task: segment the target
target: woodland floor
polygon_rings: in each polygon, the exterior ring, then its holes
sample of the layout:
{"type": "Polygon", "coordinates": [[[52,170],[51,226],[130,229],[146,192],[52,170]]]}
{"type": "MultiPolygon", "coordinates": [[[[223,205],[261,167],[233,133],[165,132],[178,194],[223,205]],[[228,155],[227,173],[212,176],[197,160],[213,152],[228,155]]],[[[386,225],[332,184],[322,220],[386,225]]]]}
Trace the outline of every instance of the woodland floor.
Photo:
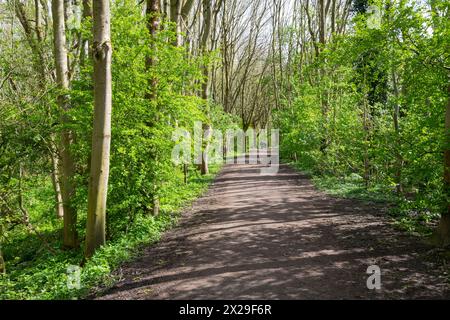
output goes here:
{"type": "Polygon", "coordinates": [[[435,250],[416,237],[410,236],[393,228],[385,214],[386,209],[381,204],[369,203],[331,197],[315,189],[308,178],[285,165],[281,165],[277,175],[260,175],[261,165],[240,165],[234,164],[225,166],[205,196],[197,200],[183,216],[178,227],[168,232],[158,244],[145,249],[139,259],[123,266],[116,273],[121,280],[96,299],[426,299],[431,298],[450,299],[450,286],[442,261],[438,264],[435,250]],[[367,266],[377,264],[381,269],[381,290],[370,290],[366,288],[367,266]]]}

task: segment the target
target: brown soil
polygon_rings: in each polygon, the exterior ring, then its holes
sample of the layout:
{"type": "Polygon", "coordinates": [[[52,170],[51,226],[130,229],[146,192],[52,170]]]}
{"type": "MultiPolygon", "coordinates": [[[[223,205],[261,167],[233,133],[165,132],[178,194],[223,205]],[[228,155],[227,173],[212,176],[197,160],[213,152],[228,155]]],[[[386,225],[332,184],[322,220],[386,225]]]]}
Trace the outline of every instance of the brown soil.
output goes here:
{"type": "Polygon", "coordinates": [[[260,165],[227,165],[218,176],[207,194],[194,203],[191,210],[185,213],[178,227],[166,233],[159,244],[146,248],[138,260],[123,266],[117,273],[122,279],[97,299],[427,299],[431,298],[446,299],[450,298],[448,278],[443,263],[436,263],[436,251],[419,239],[394,229],[385,217],[383,205],[334,198],[315,189],[308,178],[283,165],[277,175],[260,175],[260,165]],[[381,290],[369,290],[366,285],[367,266],[377,264],[381,269],[381,290]]]}

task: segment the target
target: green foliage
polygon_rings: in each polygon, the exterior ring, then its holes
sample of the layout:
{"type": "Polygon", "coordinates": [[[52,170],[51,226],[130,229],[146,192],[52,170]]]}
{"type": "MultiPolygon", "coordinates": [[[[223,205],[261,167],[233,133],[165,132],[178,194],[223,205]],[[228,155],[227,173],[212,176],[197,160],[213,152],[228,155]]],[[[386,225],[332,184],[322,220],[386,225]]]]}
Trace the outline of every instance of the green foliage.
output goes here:
{"type": "Polygon", "coordinates": [[[407,229],[434,222],[447,204],[442,189],[444,136],[444,115],[448,98],[449,34],[448,12],[450,8],[448,1],[433,1],[432,7],[425,3],[409,1],[394,2],[376,1],[382,16],[380,28],[369,27],[367,23],[368,14],[361,14],[372,1],[354,1],[356,15],[353,21],[354,32],[344,35],[335,35],[318,57],[296,75],[295,91],[297,95],[290,108],[284,107],[275,114],[274,120],[282,133],[280,151],[286,160],[299,163],[302,169],[316,176],[316,184],[334,194],[364,198],[375,198],[395,201],[399,208],[394,213],[407,229]],[[393,123],[396,115],[398,120],[398,127],[393,123]],[[362,177],[354,181],[352,177],[362,177]]]}
{"type": "MultiPolygon", "coordinates": [[[[110,274],[119,264],[134,257],[140,245],[152,243],[158,240],[162,232],[174,224],[182,207],[201,194],[212,179],[212,175],[200,176],[195,168],[190,168],[186,185],[182,168],[171,163],[171,152],[175,143],[171,138],[176,127],[192,129],[195,121],[210,122],[212,126],[231,125],[236,119],[225,114],[220,106],[212,105],[211,110],[206,110],[207,102],[198,97],[203,76],[201,67],[206,60],[214,62],[213,57],[193,57],[188,55],[186,48],[174,46],[175,33],[173,24],[164,22],[155,39],[147,31],[146,18],[135,1],[125,0],[112,3],[111,34],[113,47],[112,66],[113,91],[112,138],[107,210],[107,242],[82,269],[82,290],[68,290],[66,270],[69,265],[80,265],[83,255],[93,113],[92,61],[87,56],[76,68],[68,95],[71,107],[64,115],[70,120],[61,124],[62,111],[57,108],[56,99],[59,93],[51,79],[42,79],[35,61],[26,59],[26,55],[35,56],[26,42],[13,41],[17,47],[9,49],[10,38],[0,39],[0,79],[7,78],[10,70],[14,69],[13,78],[18,87],[8,84],[0,92],[0,232],[0,248],[6,262],[7,275],[0,275],[0,299],[34,299],[75,298],[87,294],[92,287],[112,281],[110,274]],[[77,229],[81,241],[79,249],[68,251],[61,250],[62,220],[56,217],[54,192],[50,177],[52,170],[51,154],[57,154],[58,138],[63,129],[69,129],[75,137],[71,152],[74,156],[76,165],[75,183],[76,191],[73,201],[78,213],[77,229]],[[153,217],[153,198],[159,198],[161,215],[153,217]],[[26,210],[33,230],[26,226],[22,208],[26,210]],[[156,62],[150,66],[145,63],[150,55],[156,62]]],[[[91,39],[91,22],[88,18],[79,25],[75,20],[68,22],[68,43],[80,38],[91,39]]],[[[44,52],[52,52],[50,41],[42,44],[44,52]]],[[[44,63],[52,64],[51,54],[44,63]]],[[[211,166],[212,173],[217,172],[218,166],[211,166]]],[[[70,52],[71,59],[76,59],[75,52],[70,52]]]]}
{"type": "MultiPolygon", "coordinates": [[[[60,222],[47,216],[45,220],[39,214],[50,214],[43,208],[50,202],[46,199],[41,198],[33,208],[33,216],[40,221],[39,230],[51,245],[54,253],[43,247],[40,239],[32,237],[23,230],[15,229],[13,237],[14,243],[7,243],[4,247],[4,254],[8,264],[9,272],[5,275],[0,275],[0,300],[5,299],[72,299],[82,297],[93,292],[96,286],[108,286],[116,280],[111,274],[120,264],[135,257],[141,247],[158,241],[162,232],[173,226],[180,215],[181,210],[193,200],[204,192],[218,170],[220,166],[210,166],[211,174],[204,176],[196,175],[194,171],[190,173],[188,184],[174,183],[166,184],[161,193],[166,196],[161,198],[162,211],[160,215],[154,216],[139,215],[130,224],[126,233],[122,233],[99,250],[95,254],[82,268],[80,289],[69,289],[67,285],[67,268],[72,265],[79,265],[83,258],[82,249],[69,251],[61,251],[59,243],[59,232],[60,222]],[[47,221],[46,225],[41,223],[47,221]]],[[[34,192],[51,194],[51,187],[48,183],[34,192]]],[[[35,201],[40,198],[32,194],[29,201],[35,201]]]]}

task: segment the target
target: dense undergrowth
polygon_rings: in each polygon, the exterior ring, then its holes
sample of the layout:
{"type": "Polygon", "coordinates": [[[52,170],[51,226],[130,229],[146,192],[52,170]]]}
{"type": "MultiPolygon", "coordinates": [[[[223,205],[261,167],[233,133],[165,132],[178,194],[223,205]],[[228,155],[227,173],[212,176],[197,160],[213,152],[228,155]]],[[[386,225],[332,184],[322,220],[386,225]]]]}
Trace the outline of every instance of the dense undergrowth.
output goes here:
{"type": "Polygon", "coordinates": [[[315,187],[333,196],[350,199],[354,199],[370,203],[384,204],[387,208],[386,213],[393,220],[393,224],[401,230],[405,231],[413,235],[424,237],[430,236],[435,228],[440,216],[438,207],[432,208],[426,200],[421,200],[418,195],[409,195],[409,198],[404,195],[399,195],[395,193],[393,188],[379,183],[366,187],[362,177],[357,174],[352,174],[340,177],[322,174],[311,169],[300,163],[286,161],[290,166],[309,175],[315,187]]]}
{"type": "MultiPolygon", "coordinates": [[[[399,227],[415,233],[428,234],[441,214],[447,217],[449,193],[444,155],[448,147],[448,129],[445,125],[445,116],[449,109],[448,65],[449,1],[433,1],[430,6],[424,2],[400,2],[372,1],[354,9],[356,13],[352,21],[352,32],[342,35],[334,35],[317,53],[317,58],[302,68],[295,77],[291,86],[292,98],[284,101],[285,106],[274,112],[274,122],[281,132],[280,151],[287,160],[302,164],[300,168],[311,172],[317,186],[335,195],[370,200],[385,201],[394,204],[390,212],[399,227]],[[377,25],[373,25],[369,14],[365,9],[369,3],[378,6],[382,13],[377,25]]],[[[445,245],[445,235],[437,243],[445,245]]]]}
{"type": "MultiPolygon", "coordinates": [[[[212,165],[210,169],[210,174],[202,176],[192,169],[189,176],[188,184],[176,183],[167,184],[161,191],[161,213],[157,216],[139,214],[129,225],[126,232],[117,237],[99,250],[81,269],[81,287],[72,289],[68,285],[68,269],[72,266],[80,266],[83,260],[83,242],[78,250],[65,251],[61,249],[60,233],[62,226],[62,221],[54,218],[53,209],[48,205],[52,196],[51,183],[42,177],[36,178],[34,192],[28,197],[27,202],[33,220],[41,223],[34,225],[39,235],[33,234],[23,228],[17,228],[9,236],[10,242],[5,244],[3,248],[5,257],[8,262],[8,273],[0,276],[0,299],[67,299],[82,298],[89,294],[93,288],[100,285],[104,287],[114,283],[114,278],[110,273],[122,263],[131,259],[137,255],[142,246],[157,242],[163,232],[176,224],[182,209],[205,191],[219,169],[221,165],[212,165]]],[[[182,182],[182,173],[178,172],[179,178],[182,182]]]]}

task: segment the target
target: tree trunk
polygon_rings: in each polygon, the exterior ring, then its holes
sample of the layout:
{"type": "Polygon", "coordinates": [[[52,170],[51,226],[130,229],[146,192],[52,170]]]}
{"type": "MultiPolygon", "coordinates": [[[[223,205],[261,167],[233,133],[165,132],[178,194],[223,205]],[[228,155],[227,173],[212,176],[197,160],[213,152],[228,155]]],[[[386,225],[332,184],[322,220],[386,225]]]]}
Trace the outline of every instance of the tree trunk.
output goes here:
{"type": "MultiPolygon", "coordinates": [[[[322,46],[326,45],[325,44],[325,35],[326,29],[325,31],[326,25],[326,17],[324,0],[319,0],[318,8],[319,12],[319,41],[322,46]]],[[[322,48],[319,49],[323,49],[323,46],[322,48]]]]}
{"type": "Polygon", "coordinates": [[[364,137],[364,160],[363,158],[364,166],[364,172],[363,176],[365,184],[365,188],[368,189],[370,181],[370,167],[369,152],[370,134],[368,108],[367,104],[367,100],[365,97],[364,100],[363,123],[364,137]]]}
{"type": "Polygon", "coordinates": [[[449,82],[447,89],[449,97],[448,98],[445,117],[445,138],[444,161],[444,191],[446,202],[445,208],[441,215],[440,222],[436,231],[434,235],[436,241],[438,245],[442,246],[446,246],[450,245],[450,84],[449,82]]]}
{"type": "Polygon", "coordinates": [[[162,3],[162,13],[166,19],[169,18],[170,18],[170,5],[169,0],[163,0],[162,3]]]}
{"type": "Polygon", "coordinates": [[[184,182],[186,185],[188,182],[188,164],[184,163],[183,166],[184,182]]]}
{"type": "MultiPolygon", "coordinates": [[[[175,23],[176,27],[176,38],[174,43],[172,43],[176,46],[181,46],[182,44],[183,39],[181,34],[182,30],[181,12],[182,10],[182,0],[171,0],[170,5],[170,20],[175,23]]],[[[158,4],[159,6],[159,1],[158,4]]]]}
{"type": "MultiPolygon", "coordinates": [[[[82,67],[85,63],[86,57],[91,57],[92,55],[91,49],[89,45],[89,39],[83,37],[81,40],[82,46],[81,50],[80,51],[80,64],[82,67]]],[[[83,0],[82,3],[82,19],[85,20],[89,18],[92,18],[92,5],[91,0],[83,0]]]]}
{"type": "Polygon", "coordinates": [[[331,16],[331,33],[333,37],[336,30],[336,0],[330,0],[332,1],[331,16]]]}
{"type": "MultiPolygon", "coordinates": [[[[208,41],[211,29],[211,21],[212,15],[211,2],[207,0],[202,0],[203,12],[203,21],[204,25],[203,32],[201,39],[201,46],[202,54],[206,54],[209,52],[208,47],[208,41]]],[[[203,124],[203,131],[207,133],[205,140],[204,149],[202,153],[201,174],[209,174],[208,157],[207,152],[209,143],[209,139],[211,131],[211,127],[209,123],[205,123],[207,124],[203,124]]],[[[204,81],[202,85],[202,97],[205,101],[205,112],[208,116],[209,112],[209,80],[209,66],[204,64],[203,69],[203,73],[204,81]]]]}
{"type": "Polygon", "coordinates": [[[112,49],[110,39],[110,13],[109,0],[97,0],[93,2],[93,50],[94,72],[93,76],[94,84],[94,117],[92,139],[92,150],[88,197],[88,205],[86,235],[86,247],[85,256],[88,258],[92,256],[97,248],[105,244],[106,205],[108,184],[110,151],[111,131],[112,92],[111,81],[111,63],[112,49]]]}
{"type": "MultiPolygon", "coordinates": [[[[147,28],[152,38],[152,40],[156,40],[157,33],[160,27],[160,4],[159,0],[147,0],[146,12],[147,18],[147,28]]],[[[155,100],[157,97],[157,91],[158,79],[155,77],[151,77],[148,82],[148,89],[146,95],[146,97],[150,102],[155,100]]],[[[150,54],[146,58],[146,70],[150,73],[152,68],[157,64],[156,45],[152,41],[150,54]]],[[[155,181],[154,189],[152,195],[152,199],[153,215],[159,215],[160,205],[158,195],[157,196],[158,187],[155,181]]],[[[156,162],[157,158],[157,154],[152,154],[151,157],[156,162]]],[[[149,125],[153,126],[153,122],[149,125]]]]}
{"type": "MultiPolygon", "coordinates": [[[[209,141],[211,137],[212,130],[210,123],[203,123],[202,127],[204,134],[203,146],[202,157],[202,162],[200,168],[201,174],[204,175],[209,173],[208,159],[208,155],[209,141]]],[[[205,102],[205,112],[208,116],[209,112],[209,68],[205,64],[204,69],[204,82],[202,85],[202,97],[205,102]]]]}
{"type": "MultiPolygon", "coordinates": [[[[48,7],[46,2],[42,0],[34,0],[35,12],[34,19],[35,24],[34,29],[37,41],[34,41],[33,31],[31,27],[22,3],[16,1],[15,8],[16,14],[23,28],[34,56],[34,66],[36,70],[40,75],[39,87],[41,91],[46,91],[48,78],[49,74],[48,69],[44,66],[48,65],[41,50],[42,46],[43,37],[46,33],[47,25],[47,21],[45,18],[44,31],[42,22],[43,18],[43,12],[48,13],[48,7]]],[[[49,147],[50,152],[49,155],[52,165],[51,179],[52,179],[55,198],[55,202],[56,216],[62,218],[64,212],[59,175],[59,168],[58,147],[56,146],[54,134],[50,134],[50,140],[51,144],[49,147]]],[[[48,117],[51,117],[50,107],[47,107],[48,117]]],[[[14,91],[17,91],[17,87],[11,82],[14,91]]]]}
{"type": "MultiPolygon", "coordinates": [[[[398,101],[396,101],[394,108],[394,115],[393,120],[394,124],[394,128],[396,136],[396,155],[395,174],[396,190],[397,194],[402,194],[403,192],[402,179],[402,175],[403,159],[401,155],[399,150],[401,141],[400,140],[400,129],[399,125],[400,111],[400,107],[398,101]]],[[[394,70],[392,70],[392,77],[394,93],[396,100],[399,98],[399,94],[396,75],[394,70]]]]}
{"type": "Polygon", "coordinates": [[[63,201],[62,197],[60,180],[59,167],[59,160],[57,155],[56,154],[52,154],[51,158],[52,166],[52,173],[51,175],[54,192],[55,198],[55,203],[56,215],[59,219],[64,217],[64,212],[63,201]]]}
{"type": "Polygon", "coordinates": [[[6,268],[4,260],[2,255],[1,248],[0,249],[0,273],[5,274],[6,274],[6,268]]]}
{"type": "Polygon", "coordinates": [[[41,18],[41,14],[40,5],[38,0],[36,0],[34,1],[35,7],[35,31],[38,42],[42,42],[41,18]]]}
{"type": "MultiPolygon", "coordinates": [[[[78,239],[76,229],[77,214],[75,209],[71,202],[75,189],[73,182],[75,171],[75,163],[70,148],[73,141],[73,134],[69,129],[65,128],[62,132],[61,137],[61,145],[60,149],[61,159],[61,187],[64,212],[64,231],[63,246],[67,248],[74,248],[78,246],[78,239]]],[[[67,57],[64,13],[64,0],[52,0],[53,30],[54,28],[54,43],[56,74],[57,85],[61,92],[58,97],[58,104],[61,108],[62,116],[61,120],[64,125],[68,124],[69,120],[66,114],[69,108],[68,97],[66,92],[69,88],[68,61],[67,57]]]]}
{"type": "Polygon", "coordinates": [[[204,134],[203,148],[202,157],[202,161],[200,169],[202,175],[208,174],[209,172],[208,157],[209,141],[212,135],[212,129],[210,124],[204,123],[202,127],[204,134]]]}
{"type": "Polygon", "coordinates": [[[229,70],[230,66],[228,59],[229,54],[228,51],[229,46],[228,35],[229,29],[232,29],[228,25],[226,18],[226,11],[227,9],[226,4],[226,0],[223,5],[222,22],[222,45],[221,43],[222,49],[221,48],[222,56],[222,98],[221,98],[225,113],[226,112],[230,112],[229,103],[228,104],[229,98],[229,70]]]}
{"type": "MultiPolygon", "coordinates": [[[[160,4],[158,0],[147,0],[147,6],[146,10],[147,18],[147,28],[153,40],[156,38],[160,25],[160,4]]],[[[157,61],[156,50],[156,46],[154,42],[152,42],[151,46],[151,52],[146,58],[146,69],[150,72],[152,68],[156,65],[157,61]]],[[[152,100],[156,99],[156,90],[158,79],[154,77],[149,80],[148,85],[148,89],[146,95],[147,99],[152,100]]]]}
{"type": "MultiPolygon", "coordinates": [[[[275,109],[278,110],[280,105],[279,100],[279,92],[277,75],[276,68],[276,62],[275,64],[277,50],[276,47],[276,27],[277,21],[276,17],[277,7],[277,2],[274,2],[274,11],[272,15],[272,34],[271,41],[272,57],[273,61],[272,66],[273,86],[274,86],[273,90],[274,94],[275,109]]],[[[277,53],[281,54],[280,52],[277,53]]]]}
{"type": "MultiPolygon", "coordinates": [[[[177,29],[177,32],[186,32],[187,30],[186,25],[187,27],[188,21],[188,16],[190,12],[192,9],[194,2],[194,0],[186,0],[183,5],[182,5],[180,14],[178,18],[178,22],[179,26],[177,29]]],[[[179,35],[178,33],[177,38],[177,39],[180,43],[181,46],[183,43],[183,38],[180,33],[179,35]]]]}
{"type": "MultiPolygon", "coordinates": [[[[2,253],[2,247],[1,240],[3,239],[0,239],[0,274],[6,274],[6,267],[4,259],[2,253]]],[[[0,234],[4,233],[3,232],[2,226],[0,224],[0,234]]]]}

